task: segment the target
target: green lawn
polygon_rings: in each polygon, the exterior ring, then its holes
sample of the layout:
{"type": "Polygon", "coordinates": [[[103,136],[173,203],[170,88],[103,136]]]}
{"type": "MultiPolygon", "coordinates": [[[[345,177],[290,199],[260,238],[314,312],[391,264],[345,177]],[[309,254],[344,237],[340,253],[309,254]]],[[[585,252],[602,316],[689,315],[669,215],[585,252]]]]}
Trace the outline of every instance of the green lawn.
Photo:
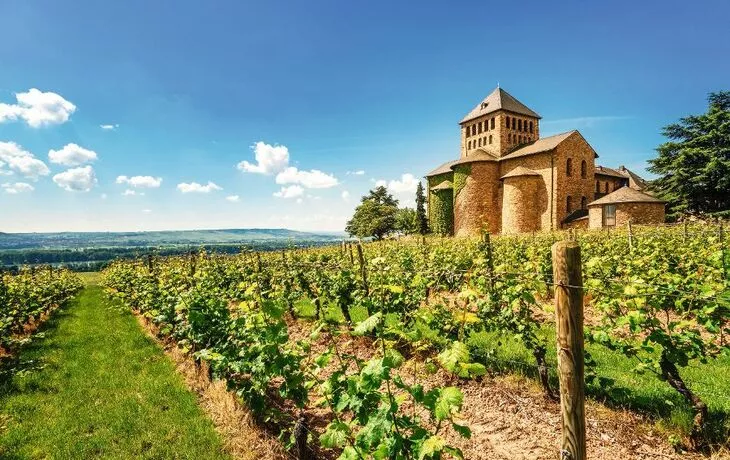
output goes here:
{"type": "Polygon", "coordinates": [[[30,345],[21,356],[22,361],[36,363],[35,368],[17,375],[9,382],[0,382],[0,459],[145,458],[218,459],[227,457],[212,423],[196,404],[196,397],[186,389],[171,363],[156,344],[144,334],[131,314],[111,306],[98,286],[91,284],[66,308],[51,319],[46,328],[46,336],[30,345]]]}

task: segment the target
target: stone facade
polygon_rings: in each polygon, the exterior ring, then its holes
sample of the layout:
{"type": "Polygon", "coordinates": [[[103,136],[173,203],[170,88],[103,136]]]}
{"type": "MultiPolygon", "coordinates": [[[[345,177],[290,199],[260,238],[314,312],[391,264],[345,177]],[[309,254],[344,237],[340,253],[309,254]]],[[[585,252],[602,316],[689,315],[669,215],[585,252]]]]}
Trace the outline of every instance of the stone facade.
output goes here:
{"type": "MultiPolygon", "coordinates": [[[[461,121],[461,146],[459,159],[445,163],[428,175],[430,209],[436,193],[443,195],[442,191],[430,189],[445,180],[453,182],[453,231],[456,236],[474,236],[485,230],[494,233],[515,233],[570,228],[595,227],[596,219],[602,223],[602,217],[589,207],[591,202],[628,184],[644,180],[622,167],[618,170],[597,166],[595,160],[598,155],[577,130],[544,138],[539,137],[539,115],[498,87],[461,121]]],[[[663,222],[664,216],[654,204],[641,222],[663,222]]],[[[621,206],[622,211],[617,211],[617,220],[624,219],[623,213],[641,213],[642,206],[621,206]]],[[[436,219],[429,208],[429,219],[436,219]]]]}
{"type": "Polygon", "coordinates": [[[605,227],[603,217],[607,206],[615,206],[615,227],[626,227],[629,221],[633,224],[640,225],[662,223],[665,219],[665,204],[661,202],[627,202],[625,203],[619,203],[591,206],[589,210],[589,228],[600,228],[605,227]]]}

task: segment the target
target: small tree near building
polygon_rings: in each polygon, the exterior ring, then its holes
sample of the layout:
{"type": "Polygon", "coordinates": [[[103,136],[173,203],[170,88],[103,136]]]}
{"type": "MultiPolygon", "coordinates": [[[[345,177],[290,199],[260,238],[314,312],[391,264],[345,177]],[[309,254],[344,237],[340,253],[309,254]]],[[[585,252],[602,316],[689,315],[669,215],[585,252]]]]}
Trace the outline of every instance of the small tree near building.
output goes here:
{"type": "Polygon", "coordinates": [[[391,195],[384,186],[380,186],[370,191],[368,195],[362,197],[360,206],[358,205],[351,220],[347,222],[346,230],[349,234],[360,238],[372,236],[377,239],[380,239],[396,230],[396,215],[398,211],[398,200],[391,195]]]}
{"type": "Polygon", "coordinates": [[[420,232],[420,224],[416,210],[407,207],[398,209],[396,215],[396,231],[398,231],[408,235],[415,234],[420,232]]]}
{"type": "Polygon", "coordinates": [[[418,230],[420,234],[425,235],[428,231],[428,221],[425,208],[426,198],[424,193],[424,189],[421,181],[419,181],[416,192],[416,211],[418,223],[418,230]]]}

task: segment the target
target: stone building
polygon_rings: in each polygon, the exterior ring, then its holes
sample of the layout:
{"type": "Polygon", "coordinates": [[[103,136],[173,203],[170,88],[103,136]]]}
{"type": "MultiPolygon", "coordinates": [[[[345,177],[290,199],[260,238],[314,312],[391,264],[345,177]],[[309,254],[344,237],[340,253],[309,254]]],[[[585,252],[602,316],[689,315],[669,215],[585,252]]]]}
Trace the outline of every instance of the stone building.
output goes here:
{"type": "MultiPolygon", "coordinates": [[[[483,230],[493,233],[518,233],[574,227],[585,227],[594,222],[589,219],[589,206],[599,199],[604,198],[625,187],[653,200],[655,209],[658,200],[643,192],[647,183],[634,173],[623,167],[613,169],[595,165],[597,154],[577,130],[541,138],[539,124],[541,116],[498,87],[460,121],[461,137],[460,158],[443,164],[426,175],[429,191],[429,218],[432,229],[437,233],[461,236],[477,235],[483,230]]],[[[663,214],[650,213],[654,222],[663,222],[663,214]]],[[[601,227],[606,219],[600,219],[601,227]]]]}
{"type": "Polygon", "coordinates": [[[665,203],[655,197],[629,187],[624,187],[588,204],[588,227],[595,228],[617,226],[624,226],[630,221],[636,224],[648,224],[664,222],[665,214],[665,203]]]}

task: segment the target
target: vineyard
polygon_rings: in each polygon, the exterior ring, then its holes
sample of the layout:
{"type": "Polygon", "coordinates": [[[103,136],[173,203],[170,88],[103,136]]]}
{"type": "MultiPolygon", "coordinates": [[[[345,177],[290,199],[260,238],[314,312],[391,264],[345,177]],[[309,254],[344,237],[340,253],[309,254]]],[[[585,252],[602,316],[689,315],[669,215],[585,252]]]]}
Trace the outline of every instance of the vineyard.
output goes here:
{"type": "Polygon", "coordinates": [[[30,269],[22,271],[15,275],[0,273],[0,372],[6,372],[12,369],[10,362],[20,347],[32,340],[33,334],[55,309],[61,306],[80,290],[82,286],[78,277],[68,270],[61,270],[45,267],[41,269],[30,269]]]}
{"type": "MultiPolygon", "coordinates": [[[[201,254],[116,262],[104,272],[104,283],[111,294],[155,324],[159,334],[193,356],[215,379],[224,379],[263,425],[280,436],[292,455],[298,458],[463,458],[472,433],[465,412],[463,387],[488,375],[520,372],[536,379],[548,400],[557,399],[552,244],[567,235],[557,233],[475,240],[431,239],[261,253],[244,252],[234,256],[201,254]]],[[[711,374],[714,385],[727,380],[730,324],[730,256],[726,253],[722,226],[696,224],[688,226],[635,228],[630,231],[590,232],[576,236],[582,252],[582,286],[568,286],[584,293],[586,350],[586,391],[593,398],[655,417],[670,413],[670,441],[696,449],[718,448],[727,442],[730,404],[724,389],[695,383],[711,374]],[[631,386],[638,374],[643,385],[659,390],[661,401],[651,401],[631,386]]]]}

